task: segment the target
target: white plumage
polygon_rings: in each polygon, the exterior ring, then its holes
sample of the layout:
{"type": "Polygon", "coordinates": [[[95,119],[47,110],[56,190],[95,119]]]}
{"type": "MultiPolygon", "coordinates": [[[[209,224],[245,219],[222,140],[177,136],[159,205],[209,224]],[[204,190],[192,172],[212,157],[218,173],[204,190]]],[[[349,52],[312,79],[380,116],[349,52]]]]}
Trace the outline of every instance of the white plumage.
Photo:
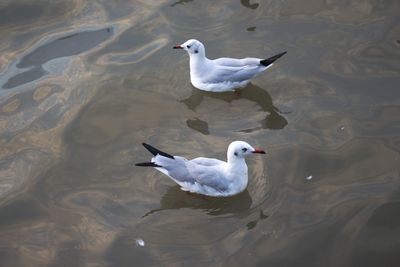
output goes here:
{"type": "Polygon", "coordinates": [[[190,75],[191,83],[198,89],[207,91],[216,92],[233,91],[234,89],[246,86],[252,78],[272,66],[274,61],[275,61],[287,52],[283,52],[267,59],[253,58],[245,58],[241,59],[229,58],[220,58],[212,60],[207,58],[205,54],[205,47],[199,40],[191,39],[184,43],[173,47],[175,49],[183,49],[187,51],[190,57],[190,75]]]}
{"type": "Polygon", "coordinates": [[[154,167],[161,172],[168,176],[180,186],[182,190],[210,196],[230,196],[235,195],[243,191],[247,187],[248,181],[248,175],[247,166],[245,160],[245,156],[254,153],[266,154],[263,150],[254,148],[246,142],[240,141],[234,141],[229,146],[227,152],[227,162],[216,159],[200,157],[191,160],[178,156],[172,156],[153,147],[144,143],[143,144],[154,156],[150,162],[141,163],[135,164],[139,166],[154,167]]]}

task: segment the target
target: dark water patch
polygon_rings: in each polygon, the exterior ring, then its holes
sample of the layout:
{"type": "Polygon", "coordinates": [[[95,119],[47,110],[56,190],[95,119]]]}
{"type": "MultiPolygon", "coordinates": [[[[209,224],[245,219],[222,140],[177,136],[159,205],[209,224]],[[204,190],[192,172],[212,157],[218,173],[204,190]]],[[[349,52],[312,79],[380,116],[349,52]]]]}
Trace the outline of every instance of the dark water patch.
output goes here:
{"type": "Polygon", "coordinates": [[[10,89],[18,86],[38,79],[42,77],[47,73],[41,66],[37,66],[25,72],[16,75],[9,79],[3,86],[4,89],[10,89]]]}
{"type": "Polygon", "coordinates": [[[365,266],[369,267],[376,266],[383,266],[394,267],[399,265],[400,261],[399,246],[400,248],[400,202],[389,202],[378,207],[371,215],[366,224],[361,225],[355,243],[352,259],[354,266],[365,266]]]}
{"type": "Polygon", "coordinates": [[[38,203],[32,199],[20,199],[22,200],[15,201],[0,208],[0,225],[5,226],[12,226],[16,224],[29,224],[38,219],[44,216],[45,213],[43,209],[38,206],[38,203]]]}
{"type": "Polygon", "coordinates": [[[364,250],[364,251],[360,250],[355,252],[352,258],[352,266],[374,267],[378,266],[393,267],[398,267],[400,263],[400,258],[398,250],[392,251],[384,251],[364,250]]]}
{"type": "Polygon", "coordinates": [[[204,121],[197,118],[193,119],[188,119],[186,122],[188,127],[189,127],[203,134],[207,135],[210,133],[208,127],[208,123],[204,121]]]}
{"type": "MultiPolygon", "coordinates": [[[[38,79],[49,73],[43,69],[43,65],[53,59],[77,55],[90,50],[110,38],[113,33],[113,29],[111,27],[93,31],[83,31],[64,36],[40,46],[33,51],[24,56],[17,64],[16,67],[22,69],[31,68],[26,71],[13,76],[1,87],[7,89],[15,88],[16,87],[38,79]]],[[[60,70],[61,73],[64,70],[60,70]]]]}
{"type": "Polygon", "coordinates": [[[61,37],[55,40],[41,46],[36,49],[30,53],[24,56],[21,60],[17,65],[17,67],[22,68],[26,68],[32,66],[42,65],[47,62],[53,59],[63,57],[71,56],[79,54],[89,50],[110,38],[113,33],[113,29],[111,28],[102,29],[93,31],[84,31],[76,33],[61,37]]]}
{"type": "Polygon", "coordinates": [[[177,1],[171,4],[170,6],[173,7],[177,5],[182,5],[193,1],[195,0],[180,0],[178,1],[177,1]]]}
{"type": "Polygon", "coordinates": [[[115,239],[108,249],[105,254],[105,259],[108,263],[107,267],[108,266],[123,267],[131,267],[133,262],[135,266],[157,266],[157,260],[147,247],[137,247],[135,243],[136,236],[132,230],[132,232],[126,231],[115,239]]]}
{"type": "MultiPolygon", "coordinates": [[[[381,206],[376,209],[367,223],[367,227],[376,228],[383,228],[383,229],[387,227],[391,229],[395,233],[400,234],[400,202],[390,202],[381,206]]],[[[399,241],[400,243],[400,238],[399,241]]]]}
{"type": "Polygon", "coordinates": [[[20,260],[21,262],[20,254],[19,256],[20,253],[17,248],[4,247],[0,247],[0,260],[2,265],[5,266],[22,266],[20,260]]]}
{"type": "MultiPolygon", "coordinates": [[[[396,151],[400,153],[400,135],[398,136],[397,136],[389,138],[388,139],[386,142],[387,146],[396,151]]],[[[399,160],[400,163],[400,157],[399,157],[396,159],[399,160]]]]}
{"type": "Polygon", "coordinates": [[[0,4],[0,30],[5,30],[8,28],[20,28],[25,27],[25,29],[28,24],[30,26],[41,23],[44,24],[48,23],[56,17],[64,15],[75,8],[76,1],[52,1],[44,0],[32,1],[16,0],[14,1],[2,1],[2,4],[0,4]]]}
{"type": "Polygon", "coordinates": [[[400,136],[400,118],[398,114],[400,113],[400,106],[388,104],[384,106],[372,106],[364,105],[356,107],[355,105],[350,111],[346,112],[349,119],[351,119],[351,126],[355,132],[356,131],[358,135],[368,137],[380,137],[390,142],[396,142],[400,136]]]}
{"type": "Polygon", "coordinates": [[[80,247],[80,242],[76,240],[74,241],[70,241],[64,242],[60,245],[58,247],[56,251],[55,259],[51,264],[50,262],[49,267],[70,266],[85,266],[84,263],[84,252],[80,247]]]}
{"type": "Polygon", "coordinates": [[[0,8],[0,28],[8,24],[15,22],[21,23],[22,22],[26,23],[40,17],[44,14],[45,7],[45,3],[32,3],[18,3],[18,1],[14,1],[4,7],[0,8]]]}
{"type": "Polygon", "coordinates": [[[264,214],[263,210],[260,210],[259,213],[259,215],[257,219],[249,222],[249,223],[246,224],[247,230],[250,230],[255,228],[259,222],[260,220],[264,220],[268,218],[269,216],[264,214]]]}
{"type": "MultiPolygon", "coordinates": [[[[286,211],[281,209],[278,213],[270,217],[266,220],[259,221],[259,226],[255,229],[261,229],[259,235],[255,235],[252,245],[248,247],[244,246],[237,252],[224,260],[224,266],[285,266],[289,267],[300,266],[335,266],[330,264],[331,257],[335,257],[332,252],[340,253],[346,250],[345,244],[340,247],[336,245],[340,240],[341,236],[334,234],[341,231],[347,221],[341,216],[351,216],[360,207],[347,207],[344,205],[340,208],[345,209],[342,213],[340,217],[325,219],[321,221],[299,229],[295,229],[291,224],[291,216],[285,213],[291,213],[296,211],[289,209],[286,211]],[[288,240],[283,240],[278,237],[282,235],[288,236],[288,240]],[[319,251],[319,253],[314,252],[319,251]]],[[[335,264],[342,266],[347,266],[342,264],[345,259],[343,257],[339,259],[335,258],[335,264]]]]}
{"type": "Polygon", "coordinates": [[[259,3],[250,3],[250,0],[240,0],[240,3],[245,7],[252,9],[257,9],[259,5],[259,3]]]}

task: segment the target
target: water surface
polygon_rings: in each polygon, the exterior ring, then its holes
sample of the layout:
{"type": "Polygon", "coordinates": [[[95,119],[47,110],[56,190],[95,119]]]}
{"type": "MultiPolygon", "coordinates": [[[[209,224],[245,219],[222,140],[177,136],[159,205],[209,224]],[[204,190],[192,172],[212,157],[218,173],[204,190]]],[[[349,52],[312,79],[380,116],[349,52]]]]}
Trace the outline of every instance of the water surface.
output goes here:
{"type": "Polygon", "coordinates": [[[0,4],[0,196],[0,266],[327,266],[400,266],[400,261],[400,75],[400,6],[398,1],[197,1],[47,1],[16,0],[0,4]],[[154,170],[134,167],[134,163],[146,160],[151,156],[140,144],[145,141],[170,153],[190,158],[205,155],[224,159],[228,144],[234,140],[245,140],[266,150],[268,155],[249,158],[249,186],[245,192],[230,198],[210,198],[184,193],[166,177],[154,170]],[[202,40],[206,45],[208,56],[267,57],[282,51],[289,51],[269,71],[259,76],[238,95],[231,93],[213,94],[200,91],[192,87],[189,80],[188,57],[181,51],[171,50],[172,46],[193,37],[202,40]],[[144,246],[137,246],[137,239],[144,240],[144,246]]]}

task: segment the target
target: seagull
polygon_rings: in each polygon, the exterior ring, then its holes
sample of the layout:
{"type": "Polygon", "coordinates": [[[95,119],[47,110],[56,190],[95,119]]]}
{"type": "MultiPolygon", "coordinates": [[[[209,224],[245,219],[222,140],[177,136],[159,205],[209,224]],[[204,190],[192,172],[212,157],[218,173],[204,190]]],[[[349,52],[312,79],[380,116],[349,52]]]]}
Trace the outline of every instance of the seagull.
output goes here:
{"type": "Polygon", "coordinates": [[[248,182],[248,169],[245,160],[245,156],[255,153],[265,154],[264,150],[254,148],[246,142],[240,141],[234,141],[229,146],[227,152],[227,162],[212,158],[199,157],[189,160],[180,156],[173,156],[157,149],[148,144],[143,143],[144,147],[154,155],[150,162],[138,163],[135,166],[149,167],[153,167],[171,178],[176,183],[180,186],[182,190],[209,196],[220,197],[232,196],[238,194],[246,189],[248,182]]]}
{"type": "Polygon", "coordinates": [[[249,83],[251,79],[272,66],[275,61],[287,53],[286,51],[266,59],[254,58],[245,58],[241,59],[229,58],[208,59],[205,54],[205,47],[199,40],[191,39],[182,44],[172,47],[175,49],[183,49],[187,51],[190,57],[190,78],[193,86],[201,90],[215,92],[235,91],[235,89],[244,87],[249,83]]]}

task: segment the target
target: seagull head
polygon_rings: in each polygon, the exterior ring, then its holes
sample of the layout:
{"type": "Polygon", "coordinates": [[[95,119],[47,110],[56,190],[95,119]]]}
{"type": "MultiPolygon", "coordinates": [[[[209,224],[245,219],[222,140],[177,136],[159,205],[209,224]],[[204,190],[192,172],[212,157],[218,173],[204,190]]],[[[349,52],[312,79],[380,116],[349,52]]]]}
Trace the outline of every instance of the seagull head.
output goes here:
{"type": "Polygon", "coordinates": [[[204,55],[205,53],[205,49],[203,44],[199,41],[195,39],[192,39],[188,40],[182,44],[174,46],[173,49],[182,49],[186,50],[189,54],[190,55],[196,55],[196,54],[200,55],[204,55]]]}
{"type": "Polygon", "coordinates": [[[256,153],[261,154],[265,154],[265,151],[261,149],[252,147],[251,145],[243,141],[234,141],[229,145],[227,155],[228,153],[228,161],[233,160],[231,159],[243,158],[248,155],[256,153]]]}

